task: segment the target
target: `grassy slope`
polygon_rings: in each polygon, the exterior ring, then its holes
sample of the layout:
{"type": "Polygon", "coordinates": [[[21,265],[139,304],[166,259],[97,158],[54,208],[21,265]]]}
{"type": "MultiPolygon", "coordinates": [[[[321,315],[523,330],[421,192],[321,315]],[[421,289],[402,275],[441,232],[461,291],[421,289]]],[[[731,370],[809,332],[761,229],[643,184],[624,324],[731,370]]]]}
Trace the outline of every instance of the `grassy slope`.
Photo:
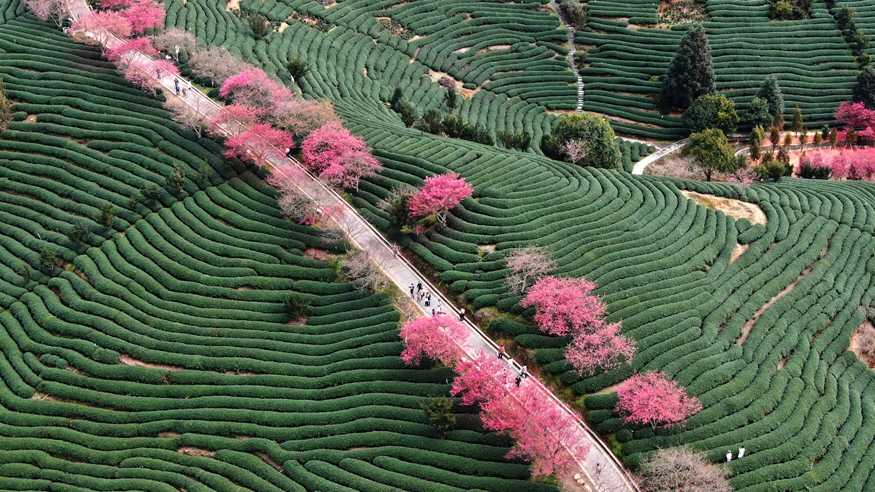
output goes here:
{"type": "Polygon", "coordinates": [[[528,481],[528,466],[504,460],[509,442],[481,430],[477,416],[461,409],[457,425],[444,440],[436,436],[419,405],[429,397],[447,394],[447,369],[405,369],[399,360],[398,314],[384,296],[363,294],[336,280],[333,267],[303,254],[308,247],[340,251],[343,246],[326,242],[315,229],[293,226],[280,217],[273,192],[252,174],[241,174],[219,157],[217,143],[198,139],[172,123],[158,102],[132,89],[100,58],[99,51],[70,43],[57,30],[23,17],[13,4],[6,4],[6,19],[0,27],[0,73],[16,106],[15,121],[0,140],[0,488],[36,490],[462,490],[554,490],[528,481]],[[205,181],[186,179],[184,196],[164,195],[148,207],[129,201],[145,183],[161,186],[176,164],[191,177],[201,171],[205,181]],[[312,300],[314,308],[305,325],[288,324],[283,302],[294,291],[312,300]],[[41,250],[55,250],[64,269],[47,276],[39,271],[41,250]],[[78,221],[97,229],[84,246],[71,243],[66,236],[78,221]],[[95,221],[108,203],[117,211],[111,228],[99,229],[95,221]]]}
{"type": "MultiPolygon", "coordinates": [[[[293,20],[285,31],[256,42],[237,33],[218,3],[190,0],[185,8],[174,2],[175,23],[194,30],[203,40],[236,39],[230,46],[278,74],[290,56],[305,57],[311,70],[300,84],[308,95],[331,98],[355,130],[366,136],[387,169],[363,185],[354,201],[378,226],[388,225],[376,203],[399,182],[417,184],[427,175],[453,169],[476,185],[478,195],[454,213],[447,227],[406,244],[439,273],[445,284],[478,308],[496,306],[514,313],[516,301],[502,286],[502,257],[510,248],[532,243],[548,246],[559,260],[561,275],[585,275],[599,283],[612,315],[639,344],[639,354],[631,367],[581,380],[561,358],[565,340],[540,336],[528,325],[501,320],[492,327],[514,339],[548,372],[582,395],[616,384],[634,370],[664,370],[701,399],[706,408],[681,428],[671,430],[629,429],[611,415],[612,396],[587,398],[591,419],[603,432],[616,432],[630,463],[654,447],[688,443],[704,450],[716,461],[729,449],[746,446],[749,456],[730,465],[735,488],[748,490],[803,489],[841,490],[866,488],[875,463],[872,435],[871,373],[846,351],[850,334],[863,320],[872,301],[873,187],[864,183],[804,183],[794,179],[741,192],[734,187],[669,181],[571,167],[535,156],[430,136],[402,128],[382,102],[398,84],[415,94],[433,92],[402,52],[374,31],[367,36],[341,23],[320,31],[293,20]],[[690,189],[757,202],[769,217],[767,227],[751,227],[682,198],[678,189],[690,189]],[[736,263],[729,258],[738,243],[750,246],[736,263]],[[478,246],[495,245],[495,253],[481,255],[478,246]],[[777,301],[759,315],[755,313],[774,297],[777,301]],[[747,322],[755,319],[748,336],[742,337],[747,322]]],[[[280,12],[319,12],[315,3],[295,1],[263,7],[280,12]]]]}

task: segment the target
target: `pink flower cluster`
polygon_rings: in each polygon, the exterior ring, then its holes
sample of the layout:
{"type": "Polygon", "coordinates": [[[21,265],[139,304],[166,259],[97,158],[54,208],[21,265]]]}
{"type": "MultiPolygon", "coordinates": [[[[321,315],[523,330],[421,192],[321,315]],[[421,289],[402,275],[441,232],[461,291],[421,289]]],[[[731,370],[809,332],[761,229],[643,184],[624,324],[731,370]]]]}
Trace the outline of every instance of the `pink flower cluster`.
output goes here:
{"type": "Polygon", "coordinates": [[[669,379],[662,372],[648,372],[634,375],[624,382],[617,390],[618,400],[616,411],[622,415],[627,422],[645,425],[675,424],[680,422],[700,411],[702,406],[698,399],[687,394],[685,390],[669,379]]]}
{"type": "Polygon", "coordinates": [[[162,60],[138,59],[120,65],[124,78],[134,85],[148,92],[157,92],[161,86],[159,79],[165,77],[178,75],[178,69],[173,63],[162,60]]]}
{"type": "Polygon", "coordinates": [[[120,61],[126,54],[133,52],[139,52],[148,56],[154,56],[158,54],[158,51],[154,48],[150,39],[145,37],[131,39],[114,48],[106,49],[105,56],[109,61],[116,62],[120,61]]]}
{"type": "Polygon", "coordinates": [[[301,150],[304,163],[310,169],[332,185],[350,189],[356,189],[361,178],[375,174],[381,167],[378,160],[373,156],[364,140],[354,135],[336,121],[332,121],[315,130],[303,141],[301,150]]]}
{"type": "Polygon", "coordinates": [[[264,109],[273,107],[291,99],[295,96],[288,88],[270,77],[267,73],[260,69],[252,67],[242,71],[226,79],[221,86],[219,92],[221,97],[233,99],[235,103],[247,106],[264,109]]]}
{"type": "Polygon", "coordinates": [[[561,278],[550,276],[539,279],[530,289],[520,304],[524,308],[535,307],[536,311],[534,319],[542,331],[552,335],[565,336],[596,326],[605,314],[605,307],[598,297],[592,294],[597,284],[583,278],[561,278]]]}
{"type": "Polygon", "coordinates": [[[468,335],[466,327],[451,316],[443,314],[429,317],[425,316],[403,323],[400,334],[405,346],[401,354],[402,361],[408,365],[418,365],[423,357],[439,361],[448,366],[454,365],[461,354],[460,344],[464,343],[468,335]]]}
{"type": "Polygon", "coordinates": [[[163,26],[165,18],[165,8],[153,0],[103,0],[100,6],[108,11],[95,12],[81,18],[71,26],[71,30],[104,30],[120,37],[127,37],[133,34],[141,34],[151,29],[155,29],[163,26]]]}
{"type": "Polygon", "coordinates": [[[426,178],[423,187],[408,199],[408,210],[410,218],[421,218],[435,214],[442,215],[473,194],[473,187],[455,173],[447,173],[426,178]]]}
{"type": "Polygon", "coordinates": [[[619,333],[619,324],[606,324],[604,317],[607,311],[600,298],[593,293],[596,284],[586,279],[562,278],[549,276],[540,278],[529,290],[520,303],[522,307],[535,307],[534,319],[541,331],[553,335],[574,337],[565,352],[566,360],[582,375],[590,375],[599,370],[611,369],[634,357],[635,347],[631,340],[619,333]]]}
{"type": "Polygon", "coordinates": [[[854,148],[851,149],[820,150],[804,154],[800,160],[812,167],[826,167],[830,169],[833,178],[843,179],[875,181],[875,148],[854,148]]]}
{"type": "Polygon", "coordinates": [[[517,385],[513,374],[506,363],[492,356],[480,354],[476,359],[459,361],[455,369],[457,376],[452,383],[451,394],[460,397],[464,405],[480,404],[481,420],[486,429],[508,433],[516,442],[506,457],[526,459],[532,462],[532,473],[536,476],[544,476],[565,471],[575,463],[574,456],[584,455],[588,449],[580,434],[580,427],[573,417],[564,411],[543,393],[542,389],[529,378],[517,385]]]}
{"type": "Polygon", "coordinates": [[[250,126],[245,130],[230,137],[225,141],[225,158],[237,158],[251,162],[259,166],[267,166],[271,159],[280,159],[284,157],[294,144],[292,136],[286,132],[276,129],[269,125],[260,123],[250,126]]]}
{"type": "Polygon", "coordinates": [[[83,32],[106,32],[122,38],[125,38],[131,35],[133,31],[130,21],[118,12],[94,12],[76,20],[71,26],[71,31],[76,32],[82,31],[83,32]]]}

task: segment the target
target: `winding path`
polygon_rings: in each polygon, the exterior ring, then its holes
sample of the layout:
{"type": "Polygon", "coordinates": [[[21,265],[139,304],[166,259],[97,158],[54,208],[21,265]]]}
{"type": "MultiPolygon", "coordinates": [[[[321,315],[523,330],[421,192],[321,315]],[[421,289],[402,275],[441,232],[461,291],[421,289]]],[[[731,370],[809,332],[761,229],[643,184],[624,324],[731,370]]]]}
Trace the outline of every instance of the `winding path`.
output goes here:
{"type": "Polygon", "coordinates": [[[567,29],[567,35],[569,47],[567,58],[570,66],[577,80],[577,96],[576,111],[580,113],[583,109],[585,91],[585,87],[583,79],[578,70],[575,59],[576,52],[575,35],[575,28],[565,17],[561,7],[557,4],[555,0],[551,0],[549,4],[550,8],[557,14],[561,24],[564,24],[567,29]]]}
{"type": "MultiPolygon", "coordinates": [[[[368,253],[391,281],[404,293],[408,293],[408,285],[420,282],[450,310],[459,312],[452,302],[404,257],[398,253],[400,248],[389,241],[337,193],[308,172],[297,160],[287,157],[277,157],[283,153],[278,151],[277,156],[268,158],[270,167],[284,173],[294,173],[296,185],[300,191],[318,203],[321,208],[336,207],[343,212],[334,219],[355,247],[368,253]]],[[[588,443],[589,452],[577,453],[574,457],[580,468],[580,472],[571,472],[578,476],[583,475],[592,488],[585,486],[581,489],[607,492],[634,491],[639,490],[622,465],[596,433],[587,426],[580,416],[559,399],[534,376],[530,376],[546,399],[551,400],[578,422],[579,439],[588,443]]],[[[216,113],[222,106],[191,85],[190,81],[178,76],[156,74],[155,78],[166,91],[167,97],[178,97],[192,109],[207,117],[216,113]],[[187,89],[182,97],[174,95],[176,83],[187,89]]],[[[475,357],[481,352],[498,357],[500,348],[467,318],[463,321],[468,329],[468,338],[456,342],[469,357],[475,357]]],[[[116,47],[124,42],[118,38],[105,32],[91,32],[82,33],[105,48],[116,47]]],[[[92,12],[85,0],[67,0],[69,15],[74,20],[92,12]]],[[[130,60],[154,60],[140,52],[132,52],[126,55],[130,60]]],[[[230,136],[239,125],[235,124],[222,129],[230,136]]],[[[524,367],[514,360],[509,362],[517,372],[524,367]]],[[[426,314],[424,309],[414,302],[422,313],[426,314]]]]}
{"type": "Polygon", "coordinates": [[[633,175],[643,175],[647,167],[651,164],[666,156],[679,150],[687,143],[687,139],[683,139],[660,148],[651,154],[643,158],[634,164],[632,172],[633,175]]]}

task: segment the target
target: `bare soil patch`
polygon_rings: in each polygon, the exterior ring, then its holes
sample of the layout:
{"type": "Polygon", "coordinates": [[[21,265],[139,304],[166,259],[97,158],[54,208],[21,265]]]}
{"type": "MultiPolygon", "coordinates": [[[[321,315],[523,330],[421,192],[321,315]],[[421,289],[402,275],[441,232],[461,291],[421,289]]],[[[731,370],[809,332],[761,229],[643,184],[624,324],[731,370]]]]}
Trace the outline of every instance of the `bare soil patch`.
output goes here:
{"type": "Polygon", "coordinates": [[[180,453],[191,456],[204,457],[215,457],[215,452],[206,449],[193,447],[181,447],[176,450],[180,453]]]}
{"type": "Polygon", "coordinates": [[[240,0],[228,0],[227,4],[225,9],[227,12],[240,11],[240,0]]]}
{"type": "Polygon", "coordinates": [[[478,50],[478,54],[484,54],[494,52],[503,52],[511,50],[511,45],[507,44],[500,44],[491,46],[478,50]]]}
{"type": "Polygon", "coordinates": [[[484,245],[478,245],[478,251],[483,254],[488,254],[493,253],[496,249],[496,245],[494,244],[486,244],[484,245]]]}
{"type": "Polygon", "coordinates": [[[731,254],[730,263],[733,263],[739,259],[748,249],[750,245],[744,244],[746,245],[737,244],[731,254]]]}
{"type": "Polygon", "coordinates": [[[183,368],[178,366],[159,364],[155,364],[146,362],[133,358],[126,354],[122,354],[119,358],[119,362],[124,365],[142,367],[165,370],[169,370],[174,371],[183,370],[183,368]]]}
{"type": "Polygon", "coordinates": [[[875,326],[871,321],[866,320],[855,330],[850,339],[849,350],[855,354],[864,364],[871,368],[875,368],[875,340],[875,326]]]}
{"type": "Polygon", "coordinates": [[[304,251],[304,255],[307,257],[323,261],[327,261],[331,259],[332,255],[328,252],[324,250],[316,248],[309,248],[304,251]]]}
{"type": "Polygon", "coordinates": [[[24,120],[25,123],[35,123],[39,120],[38,119],[37,115],[30,114],[32,115],[28,115],[24,120]]]}
{"type": "Polygon", "coordinates": [[[754,204],[739,200],[682,190],[681,192],[685,197],[693,200],[704,206],[720,211],[727,215],[736,219],[745,219],[754,224],[766,224],[766,217],[761,208],[754,204]]]}
{"type": "Polygon", "coordinates": [[[274,468],[278,471],[283,472],[283,467],[269,456],[265,453],[261,452],[257,452],[256,455],[266,463],[274,468]]]}
{"type": "Polygon", "coordinates": [[[772,306],[782,298],[794,290],[799,281],[811,271],[811,267],[808,267],[803,270],[797,278],[757,310],[751,318],[743,325],[741,334],[736,341],[736,345],[741,346],[747,339],[755,323],[766,310],[772,306]]]}

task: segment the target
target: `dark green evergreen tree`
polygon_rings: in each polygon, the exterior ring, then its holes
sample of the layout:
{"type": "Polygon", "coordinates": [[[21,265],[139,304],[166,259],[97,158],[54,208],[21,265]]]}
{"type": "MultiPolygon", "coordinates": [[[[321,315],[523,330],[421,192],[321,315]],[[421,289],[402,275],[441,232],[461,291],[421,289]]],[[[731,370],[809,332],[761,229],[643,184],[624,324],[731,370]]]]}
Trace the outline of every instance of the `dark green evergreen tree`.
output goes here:
{"type": "Polygon", "coordinates": [[[769,113],[772,117],[773,121],[783,121],[784,107],[784,100],[781,88],[777,79],[774,75],[769,75],[764,81],[757,95],[759,97],[766,100],[769,106],[769,113]]]}
{"type": "Polygon", "coordinates": [[[875,109],[875,67],[872,63],[863,68],[863,69],[858,76],[855,88],[854,87],[853,97],[855,101],[864,103],[867,108],[871,109],[875,109]]]}
{"type": "Polygon", "coordinates": [[[711,51],[705,30],[701,25],[695,24],[684,36],[681,41],[680,46],[663,79],[662,96],[662,103],[667,110],[675,109],[683,110],[689,107],[695,99],[703,95],[715,92],[716,88],[711,51]]]}

